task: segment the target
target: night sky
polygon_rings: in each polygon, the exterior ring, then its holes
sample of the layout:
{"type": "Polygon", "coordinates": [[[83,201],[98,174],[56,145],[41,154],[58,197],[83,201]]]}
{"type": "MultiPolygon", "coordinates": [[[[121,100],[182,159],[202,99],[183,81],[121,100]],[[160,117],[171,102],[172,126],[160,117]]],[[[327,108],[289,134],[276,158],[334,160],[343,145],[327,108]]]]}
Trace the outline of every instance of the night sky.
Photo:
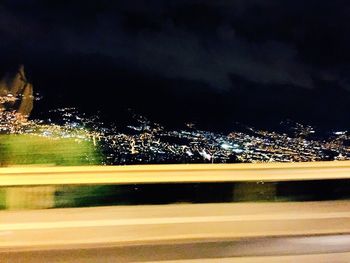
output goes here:
{"type": "Polygon", "coordinates": [[[75,106],[88,113],[99,112],[106,120],[118,122],[124,108],[131,108],[155,120],[168,124],[174,124],[193,121],[208,127],[219,129],[229,128],[235,121],[268,128],[287,118],[331,129],[350,128],[350,1],[331,0],[286,1],[250,0],[218,0],[196,1],[192,0],[154,1],[110,1],[0,0],[0,73],[15,69],[19,64],[24,64],[29,78],[34,85],[34,90],[45,97],[34,107],[34,114],[62,106],[75,106]]]}

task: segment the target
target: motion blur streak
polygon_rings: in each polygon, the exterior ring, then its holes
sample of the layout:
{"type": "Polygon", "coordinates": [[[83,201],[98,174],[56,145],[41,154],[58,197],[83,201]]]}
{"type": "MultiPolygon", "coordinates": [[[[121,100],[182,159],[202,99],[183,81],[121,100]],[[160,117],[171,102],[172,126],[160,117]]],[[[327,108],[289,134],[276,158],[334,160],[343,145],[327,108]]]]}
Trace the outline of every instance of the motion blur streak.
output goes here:
{"type": "MultiPolygon", "coordinates": [[[[158,261],[191,262],[350,262],[350,201],[323,201],[321,202],[284,202],[187,204],[123,206],[108,206],[102,207],[24,210],[0,210],[0,262],[46,262],[49,257],[51,262],[154,262],[158,261]]],[[[350,178],[350,162],[320,162],[316,163],[194,165],[151,165],[116,167],[107,166],[101,167],[12,167],[0,169],[0,187],[21,186],[25,188],[40,185],[49,185],[53,188],[62,185],[119,184],[148,183],[203,182],[278,181],[350,178]]],[[[50,188],[46,198],[56,192],[50,188]]]]}
{"type": "Polygon", "coordinates": [[[190,182],[224,182],[247,181],[284,181],[307,180],[338,179],[350,179],[350,161],[342,161],[340,162],[320,162],[302,163],[236,164],[197,164],[175,165],[146,165],[124,166],[91,166],[69,167],[20,167],[0,168],[0,186],[52,185],[87,184],[104,184],[161,183],[190,182]]]}
{"type": "Polygon", "coordinates": [[[327,263],[331,262],[340,263],[347,263],[350,257],[350,253],[337,253],[335,254],[326,254],[308,255],[286,256],[279,256],[255,257],[233,258],[205,259],[183,260],[170,260],[162,261],[162,263],[177,263],[181,262],[186,263],[253,263],[251,262],[258,263],[293,263],[297,262],[310,263],[327,263]]]}
{"type": "Polygon", "coordinates": [[[277,262],[276,256],[286,257],[285,263],[299,258],[305,263],[322,257],[318,254],[331,253],[324,258],[338,259],[349,256],[350,248],[350,214],[348,210],[350,201],[330,201],[328,202],[251,203],[209,204],[187,204],[86,208],[37,210],[31,211],[0,211],[0,257],[7,262],[17,262],[25,258],[25,262],[45,262],[49,256],[51,262],[113,262],[179,260],[213,259],[234,257],[234,262],[249,262],[245,259],[260,259],[254,262],[277,262]],[[302,256],[310,253],[310,257],[302,256]]]}

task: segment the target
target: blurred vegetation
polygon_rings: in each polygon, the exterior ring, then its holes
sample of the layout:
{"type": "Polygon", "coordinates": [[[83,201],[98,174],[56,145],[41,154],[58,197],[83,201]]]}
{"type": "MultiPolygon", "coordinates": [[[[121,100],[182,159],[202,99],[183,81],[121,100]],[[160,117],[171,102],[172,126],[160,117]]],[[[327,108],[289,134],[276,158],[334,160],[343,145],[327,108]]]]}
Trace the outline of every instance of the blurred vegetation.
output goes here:
{"type": "Polygon", "coordinates": [[[101,154],[91,141],[87,140],[78,140],[75,138],[58,138],[44,137],[27,134],[6,134],[0,135],[0,166],[25,165],[60,165],[58,166],[68,165],[72,166],[77,165],[85,165],[100,164],[102,159],[101,154]]]}
{"type": "Polygon", "coordinates": [[[6,207],[6,189],[4,188],[0,188],[0,210],[3,209],[7,208],[6,207]]]}
{"type": "MultiPolygon", "coordinates": [[[[87,135],[80,132],[83,139],[78,139],[72,132],[71,137],[62,137],[55,136],[45,137],[32,134],[4,134],[0,135],[0,166],[46,165],[67,166],[92,165],[102,163],[102,155],[98,147],[93,144],[92,140],[87,139],[87,135]]],[[[54,207],[55,195],[56,191],[67,195],[66,201],[71,206],[79,202],[74,195],[69,195],[69,189],[44,187],[5,187],[0,189],[0,209],[24,209],[47,208],[54,207]]],[[[79,195],[96,197],[96,189],[87,189],[86,193],[83,192],[79,195]]],[[[104,189],[98,190],[98,195],[104,195],[104,189]]]]}
{"type": "Polygon", "coordinates": [[[55,193],[55,207],[61,208],[66,207],[81,207],[92,206],[115,205],[127,205],[133,204],[134,199],[132,195],[132,191],[128,187],[117,185],[90,185],[88,186],[65,186],[59,187],[55,193]]]}

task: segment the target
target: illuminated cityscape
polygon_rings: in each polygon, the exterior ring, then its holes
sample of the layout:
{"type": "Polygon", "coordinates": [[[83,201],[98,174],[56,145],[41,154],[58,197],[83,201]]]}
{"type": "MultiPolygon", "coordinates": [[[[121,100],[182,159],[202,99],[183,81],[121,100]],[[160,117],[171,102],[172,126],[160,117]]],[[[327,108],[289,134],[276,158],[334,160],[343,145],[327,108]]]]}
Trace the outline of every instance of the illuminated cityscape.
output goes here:
{"type": "MultiPolygon", "coordinates": [[[[350,119],[347,108],[350,101],[350,82],[347,65],[350,57],[348,43],[347,13],[343,13],[343,5],[317,2],[317,8],[293,1],[287,5],[272,5],[257,1],[236,1],[223,3],[216,1],[156,1],[151,5],[110,2],[68,5],[37,2],[29,4],[25,1],[2,1],[0,10],[4,13],[2,27],[2,62],[0,66],[0,134],[30,135],[43,141],[64,139],[91,146],[102,156],[100,164],[199,163],[309,162],[327,160],[350,160],[350,119]],[[133,109],[136,113],[123,116],[124,109],[133,109]]],[[[21,136],[2,136],[4,146],[8,137],[17,139],[21,136]]],[[[13,150],[17,149],[13,140],[13,150]]]]}
{"type": "Polygon", "coordinates": [[[298,124],[298,133],[293,136],[282,133],[257,130],[253,128],[247,128],[245,132],[232,132],[228,134],[223,134],[191,128],[176,130],[169,130],[156,123],[150,123],[144,118],[137,118],[138,126],[129,126],[130,132],[126,134],[106,129],[101,132],[96,132],[101,135],[99,139],[107,153],[107,164],[147,163],[200,163],[204,162],[213,163],[253,162],[299,162],[329,160],[344,160],[350,158],[350,148],[345,145],[350,138],[347,132],[335,132],[326,139],[313,139],[309,137],[310,127],[298,124]]]}
{"type": "MultiPolygon", "coordinates": [[[[33,87],[26,77],[23,66],[20,66],[18,72],[11,78],[0,83],[0,134],[26,134],[51,140],[68,139],[78,143],[83,142],[89,142],[102,156],[98,164],[114,165],[134,164],[189,163],[226,163],[247,162],[251,163],[262,162],[309,162],[327,160],[345,160],[350,159],[350,133],[346,131],[335,131],[327,133],[321,133],[311,126],[302,124],[288,120],[280,123],[280,128],[268,131],[242,125],[233,125],[232,131],[225,133],[220,133],[197,128],[194,123],[188,123],[177,129],[170,129],[158,123],[150,121],[146,117],[136,114],[129,110],[127,114],[129,119],[123,127],[103,122],[98,115],[92,116],[82,113],[76,108],[72,107],[58,108],[50,111],[41,119],[27,119],[33,108],[33,102],[40,98],[39,94],[33,95],[33,87]]],[[[93,156],[86,155],[83,159],[94,159],[93,156]]]]}
{"type": "Polygon", "coordinates": [[[27,134],[54,139],[65,138],[71,138],[77,141],[91,141],[95,147],[101,149],[104,155],[103,164],[175,163],[213,163],[258,162],[302,162],[328,160],[343,160],[350,159],[350,134],[346,131],[337,131],[321,137],[316,135],[317,133],[312,127],[289,121],[280,124],[290,128],[286,133],[254,129],[250,127],[245,127],[237,131],[224,134],[198,129],[191,123],[187,124],[181,129],[169,129],[142,116],[133,113],[129,124],[122,129],[105,125],[96,117],[88,117],[84,114],[80,114],[76,108],[60,108],[49,112],[53,117],[46,120],[29,120],[14,112],[2,111],[0,129],[2,133],[11,134],[27,134]]]}

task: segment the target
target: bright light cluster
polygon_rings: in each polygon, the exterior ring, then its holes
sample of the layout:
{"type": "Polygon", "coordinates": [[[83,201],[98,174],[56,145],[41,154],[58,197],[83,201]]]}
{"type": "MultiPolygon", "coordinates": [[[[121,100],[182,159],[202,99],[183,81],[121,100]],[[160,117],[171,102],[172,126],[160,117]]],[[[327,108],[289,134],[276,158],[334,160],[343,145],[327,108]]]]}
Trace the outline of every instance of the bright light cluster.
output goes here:
{"type": "Polygon", "coordinates": [[[350,136],[347,131],[334,132],[326,138],[316,137],[314,128],[300,124],[288,124],[291,133],[265,131],[247,127],[246,131],[234,132],[223,134],[197,129],[193,125],[177,130],[169,130],[161,125],[148,121],[145,117],[134,115],[130,124],[123,128],[123,133],[119,127],[109,126],[100,121],[98,117],[87,117],[73,108],[62,108],[49,112],[54,116],[43,120],[28,120],[24,117],[14,112],[0,111],[0,132],[14,134],[30,134],[54,139],[67,138],[72,138],[77,141],[90,141],[103,152],[105,157],[101,164],[165,163],[199,163],[204,162],[219,163],[242,162],[296,162],[328,160],[341,160],[350,159],[350,147],[345,145],[350,141],[350,136]]]}

